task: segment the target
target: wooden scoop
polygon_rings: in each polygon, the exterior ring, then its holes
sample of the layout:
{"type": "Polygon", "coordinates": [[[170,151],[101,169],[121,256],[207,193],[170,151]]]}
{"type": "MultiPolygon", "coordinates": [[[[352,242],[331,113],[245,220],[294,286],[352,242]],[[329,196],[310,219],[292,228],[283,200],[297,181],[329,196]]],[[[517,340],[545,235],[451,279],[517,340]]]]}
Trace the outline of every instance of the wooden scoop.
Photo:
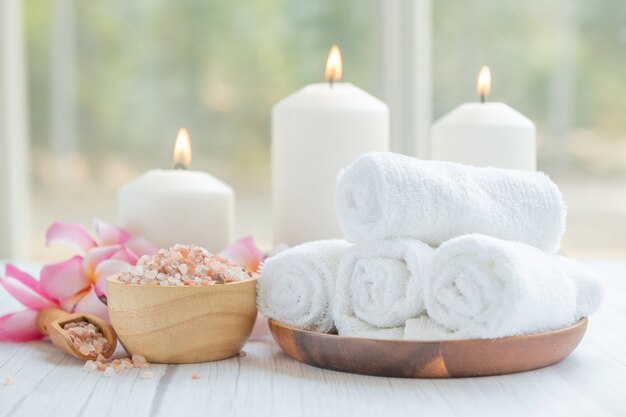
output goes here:
{"type": "Polygon", "coordinates": [[[54,345],[69,354],[83,361],[94,360],[94,357],[82,354],[74,345],[68,333],[64,328],[67,323],[78,322],[88,322],[98,327],[109,344],[109,350],[101,354],[108,359],[114,353],[117,343],[117,336],[111,325],[96,316],[89,314],[71,314],[57,308],[46,308],[38,313],[37,318],[37,328],[44,334],[49,336],[54,345]]]}

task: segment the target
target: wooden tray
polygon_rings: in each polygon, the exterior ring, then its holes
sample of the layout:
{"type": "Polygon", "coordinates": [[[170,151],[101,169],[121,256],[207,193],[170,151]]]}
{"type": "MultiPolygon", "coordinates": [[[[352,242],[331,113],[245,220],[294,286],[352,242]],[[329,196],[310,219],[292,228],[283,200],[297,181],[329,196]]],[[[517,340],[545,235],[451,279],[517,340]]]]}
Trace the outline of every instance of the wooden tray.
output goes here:
{"type": "Polygon", "coordinates": [[[297,329],[269,320],[269,324],[272,335],[283,351],[292,358],[309,365],[337,371],[377,376],[412,378],[450,378],[509,374],[541,368],[554,364],[565,358],[578,346],[586,330],[588,321],[586,317],[572,326],[554,331],[495,339],[481,339],[431,342],[384,340],[344,337],[336,335],[319,333],[297,329]]]}

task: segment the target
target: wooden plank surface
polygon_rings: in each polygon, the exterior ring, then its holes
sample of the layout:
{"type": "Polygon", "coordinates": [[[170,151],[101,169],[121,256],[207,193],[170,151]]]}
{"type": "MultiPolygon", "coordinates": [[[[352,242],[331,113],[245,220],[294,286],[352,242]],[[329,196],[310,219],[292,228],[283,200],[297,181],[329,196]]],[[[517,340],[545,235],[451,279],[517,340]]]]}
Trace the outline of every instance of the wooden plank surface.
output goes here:
{"type": "MultiPolygon", "coordinates": [[[[193,365],[152,365],[153,379],[141,380],[139,370],[132,370],[108,378],[99,373],[84,373],[79,361],[57,350],[48,342],[21,344],[0,343],[0,381],[10,374],[17,383],[11,386],[0,385],[0,417],[75,416],[233,416],[381,416],[406,415],[441,416],[457,415],[516,416],[626,416],[626,262],[597,261],[588,263],[598,274],[607,287],[607,298],[601,311],[590,318],[588,333],[577,350],[567,359],[552,367],[516,375],[448,380],[409,380],[360,376],[316,369],[286,358],[271,339],[249,342],[245,349],[247,356],[217,362],[193,365]],[[194,373],[201,374],[201,380],[191,380],[194,373]]],[[[15,308],[15,303],[0,292],[0,314],[15,308]]]]}

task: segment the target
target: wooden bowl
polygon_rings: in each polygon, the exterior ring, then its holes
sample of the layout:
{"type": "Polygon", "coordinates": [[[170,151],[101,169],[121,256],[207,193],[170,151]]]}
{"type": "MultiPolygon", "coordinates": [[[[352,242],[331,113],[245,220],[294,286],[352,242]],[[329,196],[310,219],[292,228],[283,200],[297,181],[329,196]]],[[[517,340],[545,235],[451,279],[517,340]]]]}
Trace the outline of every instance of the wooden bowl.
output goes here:
{"type": "Polygon", "coordinates": [[[111,321],[121,343],[129,353],[143,355],[149,362],[160,363],[191,363],[213,361],[229,358],[238,354],[252,332],[257,313],[256,300],[256,279],[206,286],[195,286],[167,287],[121,283],[117,274],[108,278],[108,307],[111,321]]]}
{"type": "Polygon", "coordinates": [[[585,333],[588,321],[586,317],[569,327],[554,331],[495,339],[481,339],[429,342],[356,338],[306,331],[290,327],[271,320],[269,324],[273,337],[284,352],[295,360],[314,366],[337,371],[378,376],[413,378],[441,378],[501,375],[531,370],[549,366],[567,357],[577,346],[585,333]]]}

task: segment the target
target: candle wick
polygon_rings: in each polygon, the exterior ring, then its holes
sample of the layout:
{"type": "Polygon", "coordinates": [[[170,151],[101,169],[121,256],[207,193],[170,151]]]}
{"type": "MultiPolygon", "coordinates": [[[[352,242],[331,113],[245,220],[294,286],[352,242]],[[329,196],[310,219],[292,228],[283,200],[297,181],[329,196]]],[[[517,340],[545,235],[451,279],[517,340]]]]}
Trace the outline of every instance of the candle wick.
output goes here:
{"type": "Polygon", "coordinates": [[[180,162],[176,162],[175,166],[174,164],[174,169],[177,170],[186,170],[187,168],[187,167],[184,163],[180,162]]]}
{"type": "Polygon", "coordinates": [[[330,77],[329,80],[329,85],[331,89],[332,89],[334,85],[334,81],[333,77],[330,77]]]}
{"type": "Polygon", "coordinates": [[[485,95],[486,94],[482,93],[480,95],[480,101],[481,103],[485,103],[485,95]]]}

